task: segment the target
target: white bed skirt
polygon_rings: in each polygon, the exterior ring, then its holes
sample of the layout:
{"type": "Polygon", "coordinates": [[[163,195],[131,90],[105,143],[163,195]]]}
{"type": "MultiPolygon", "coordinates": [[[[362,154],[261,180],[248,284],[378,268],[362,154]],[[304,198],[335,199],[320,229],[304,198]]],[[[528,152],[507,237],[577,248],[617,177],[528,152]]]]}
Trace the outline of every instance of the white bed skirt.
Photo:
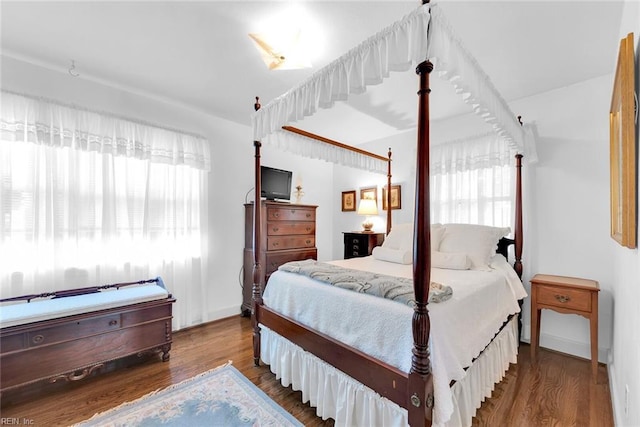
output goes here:
{"type": "MultiPolygon", "coordinates": [[[[323,419],[334,418],[336,426],[404,426],[408,424],[407,411],[318,358],[261,325],[261,358],[264,363],[269,365],[271,370],[285,387],[292,386],[293,390],[302,391],[302,401],[316,407],[316,414],[323,419]]],[[[433,426],[470,426],[473,417],[485,398],[490,397],[496,383],[501,381],[510,363],[517,363],[518,341],[518,324],[516,315],[498,335],[467,371],[463,379],[455,383],[451,389],[454,403],[454,412],[448,421],[434,420],[433,426]]]]}

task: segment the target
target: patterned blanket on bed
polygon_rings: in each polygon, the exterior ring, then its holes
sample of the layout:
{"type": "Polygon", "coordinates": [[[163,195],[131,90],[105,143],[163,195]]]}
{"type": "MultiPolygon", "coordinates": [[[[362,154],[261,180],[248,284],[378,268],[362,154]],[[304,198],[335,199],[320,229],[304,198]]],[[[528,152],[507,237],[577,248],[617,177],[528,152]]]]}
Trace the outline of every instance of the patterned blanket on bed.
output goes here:
{"type": "MultiPolygon", "coordinates": [[[[411,279],[389,276],[365,271],[350,269],[331,264],[310,260],[289,262],[280,266],[278,270],[305,275],[312,278],[338,287],[389,299],[411,306],[415,306],[413,283],[411,279]]],[[[436,303],[446,301],[452,297],[452,287],[431,281],[428,303],[436,303]]]]}

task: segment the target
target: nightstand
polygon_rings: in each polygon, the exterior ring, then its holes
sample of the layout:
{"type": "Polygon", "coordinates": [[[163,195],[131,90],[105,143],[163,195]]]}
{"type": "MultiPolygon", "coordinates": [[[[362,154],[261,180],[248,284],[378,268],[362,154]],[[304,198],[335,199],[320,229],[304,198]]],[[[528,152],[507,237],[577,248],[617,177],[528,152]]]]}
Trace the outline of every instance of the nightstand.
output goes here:
{"type": "Polygon", "coordinates": [[[592,375],[595,383],[597,380],[598,352],[598,298],[599,286],[597,281],[579,278],[540,274],[536,274],[531,280],[531,358],[534,363],[536,359],[536,354],[539,346],[540,322],[541,309],[546,308],[557,312],[580,315],[590,320],[590,336],[592,375]]]}
{"type": "Polygon", "coordinates": [[[343,232],[344,236],[344,259],[346,259],[371,255],[374,247],[382,245],[385,237],[385,233],[367,232],[361,231],[363,232],[343,232]]]}

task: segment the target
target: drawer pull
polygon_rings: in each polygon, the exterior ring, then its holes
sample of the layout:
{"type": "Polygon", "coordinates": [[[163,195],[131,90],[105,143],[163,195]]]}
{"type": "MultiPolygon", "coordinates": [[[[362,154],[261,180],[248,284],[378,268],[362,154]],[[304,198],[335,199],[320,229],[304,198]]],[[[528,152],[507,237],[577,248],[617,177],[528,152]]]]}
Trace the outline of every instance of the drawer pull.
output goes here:
{"type": "Polygon", "coordinates": [[[279,245],[279,243],[277,242],[275,242],[271,245],[274,247],[280,246],[279,245]]]}
{"type": "Polygon", "coordinates": [[[311,215],[312,214],[308,213],[306,215],[307,218],[311,217],[311,215]]]}
{"type": "Polygon", "coordinates": [[[277,232],[279,229],[279,227],[274,227],[271,229],[275,232],[277,232]]]}
{"type": "Polygon", "coordinates": [[[276,218],[280,217],[279,216],[279,213],[277,212],[276,212],[272,215],[276,218]]]}
{"type": "Polygon", "coordinates": [[[308,239],[304,242],[306,242],[306,244],[310,244],[311,242],[312,241],[308,239]]]}
{"type": "Polygon", "coordinates": [[[307,232],[311,231],[311,227],[307,227],[306,230],[307,232]]]}
{"type": "Polygon", "coordinates": [[[40,334],[38,335],[37,335],[32,338],[32,342],[35,344],[39,344],[43,342],[44,340],[44,336],[40,334]]]}
{"type": "Polygon", "coordinates": [[[569,296],[561,295],[555,295],[555,299],[559,302],[561,303],[565,303],[569,301],[570,301],[571,298],[569,296]]]}
{"type": "Polygon", "coordinates": [[[293,209],[291,209],[291,214],[295,214],[297,212],[293,209]]]}
{"type": "Polygon", "coordinates": [[[117,323],[117,320],[110,320],[109,322],[109,326],[113,326],[117,325],[118,321],[117,323]]]}

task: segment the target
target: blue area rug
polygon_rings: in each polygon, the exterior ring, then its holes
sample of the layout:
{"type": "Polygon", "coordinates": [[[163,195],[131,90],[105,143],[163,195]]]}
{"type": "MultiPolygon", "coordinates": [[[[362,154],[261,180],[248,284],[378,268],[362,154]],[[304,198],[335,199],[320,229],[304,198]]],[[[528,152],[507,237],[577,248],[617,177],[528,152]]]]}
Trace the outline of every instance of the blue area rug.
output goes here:
{"type": "Polygon", "coordinates": [[[161,390],[153,392],[134,401],[125,403],[108,411],[95,415],[90,419],[76,426],[146,426],[150,427],[165,426],[270,426],[276,427],[293,426],[303,426],[295,418],[279,406],[229,363],[225,365],[161,390]]]}

